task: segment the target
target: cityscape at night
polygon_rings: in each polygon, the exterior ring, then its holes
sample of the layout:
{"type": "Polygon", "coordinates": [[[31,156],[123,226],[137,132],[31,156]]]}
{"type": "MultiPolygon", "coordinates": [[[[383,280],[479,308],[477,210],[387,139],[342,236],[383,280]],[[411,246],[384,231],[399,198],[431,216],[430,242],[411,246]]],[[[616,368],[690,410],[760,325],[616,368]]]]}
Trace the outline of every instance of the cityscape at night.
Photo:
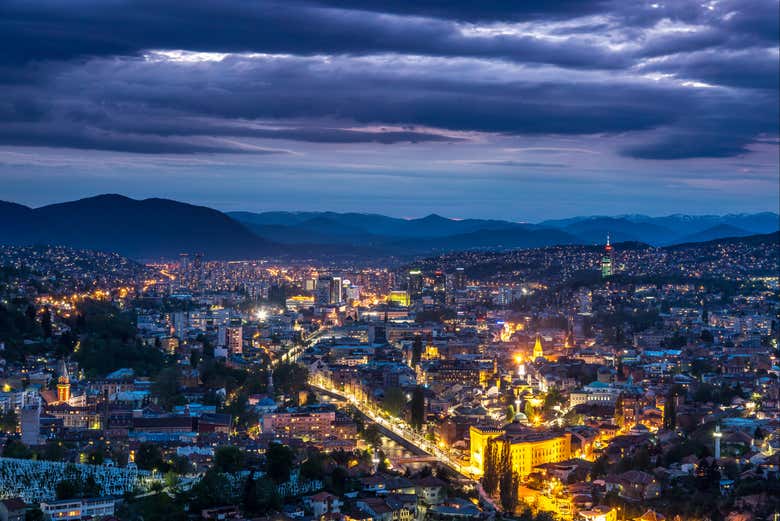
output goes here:
{"type": "Polygon", "coordinates": [[[210,0],[0,0],[0,521],[780,521],[780,2],[776,0],[657,1],[210,0]]]}

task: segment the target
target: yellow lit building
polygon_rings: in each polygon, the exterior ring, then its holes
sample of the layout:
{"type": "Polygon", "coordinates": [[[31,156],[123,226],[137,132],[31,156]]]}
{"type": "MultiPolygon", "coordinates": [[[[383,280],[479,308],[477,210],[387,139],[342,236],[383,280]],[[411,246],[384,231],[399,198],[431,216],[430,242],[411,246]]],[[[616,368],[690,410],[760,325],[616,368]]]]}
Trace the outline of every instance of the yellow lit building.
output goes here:
{"type": "Polygon", "coordinates": [[[505,449],[503,444],[509,443],[513,468],[521,477],[529,475],[536,466],[548,463],[554,463],[571,459],[571,434],[539,431],[524,427],[517,423],[511,423],[501,429],[487,428],[470,426],[470,457],[472,472],[481,476],[484,470],[486,449],[490,440],[495,440],[499,452],[505,449]]]}
{"type": "Polygon", "coordinates": [[[388,303],[392,303],[404,307],[409,307],[410,303],[410,298],[408,292],[404,291],[391,291],[387,298],[388,303]]]}
{"type": "Polygon", "coordinates": [[[541,341],[541,336],[537,335],[535,343],[533,350],[532,360],[535,361],[539,358],[545,358],[541,341]]]}

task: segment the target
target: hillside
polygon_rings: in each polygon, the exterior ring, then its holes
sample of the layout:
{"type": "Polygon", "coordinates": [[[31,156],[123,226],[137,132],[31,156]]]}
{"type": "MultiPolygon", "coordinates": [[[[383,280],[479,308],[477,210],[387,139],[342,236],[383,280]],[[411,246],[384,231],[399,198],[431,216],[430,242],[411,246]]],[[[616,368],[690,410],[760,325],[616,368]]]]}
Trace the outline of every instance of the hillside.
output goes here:
{"type": "Polygon", "coordinates": [[[163,257],[176,257],[181,252],[202,252],[207,258],[248,258],[273,253],[273,244],[249,231],[246,227],[216,210],[165,199],[134,200],[120,195],[101,195],[80,200],[32,209],[11,203],[0,203],[0,215],[6,225],[0,228],[0,242],[18,245],[41,244],[54,244],[72,247],[116,252],[134,259],[151,259],[163,257]]]}

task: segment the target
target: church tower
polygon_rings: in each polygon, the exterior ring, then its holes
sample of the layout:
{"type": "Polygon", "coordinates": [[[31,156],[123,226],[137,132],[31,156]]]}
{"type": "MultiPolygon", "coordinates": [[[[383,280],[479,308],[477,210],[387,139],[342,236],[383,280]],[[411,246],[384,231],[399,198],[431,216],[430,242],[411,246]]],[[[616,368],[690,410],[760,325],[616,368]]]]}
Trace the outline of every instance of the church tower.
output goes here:
{"type": "Polygon", "coordinates": [[[544,358],[543,348],[541,341],[541,336],[537,334],[536,339],[533,350],[533,359],[534,361],[540,358],[544,358]]]}
{"type": "Polygon", "coordinates": [[[67,403],[71,397],[71,386],[67,367],[64,360],[60,360],[58,366],[58,372],[59,374],[57,386],[57,394],[59,402],[67,403]]]}

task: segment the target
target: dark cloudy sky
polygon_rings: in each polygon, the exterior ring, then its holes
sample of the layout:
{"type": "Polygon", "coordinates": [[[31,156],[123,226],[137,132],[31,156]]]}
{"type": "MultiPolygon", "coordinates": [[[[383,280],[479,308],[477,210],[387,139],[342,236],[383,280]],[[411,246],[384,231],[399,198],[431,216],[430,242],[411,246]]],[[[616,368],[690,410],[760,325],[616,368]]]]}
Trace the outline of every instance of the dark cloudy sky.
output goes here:
{"type": "Polygon", "coordinates": [[[285,0],[278,2],[229,0],[0,0],[0,198],[36,206],[106,192],[174,198],[227,210],[318,209],[377,212],[400,216],[419,216],[434,212],[455,217],[481,216],[526,220],[587,214],[717,213],[779,209],[778,0],[539,1],[481,0],[285,0]]]}

